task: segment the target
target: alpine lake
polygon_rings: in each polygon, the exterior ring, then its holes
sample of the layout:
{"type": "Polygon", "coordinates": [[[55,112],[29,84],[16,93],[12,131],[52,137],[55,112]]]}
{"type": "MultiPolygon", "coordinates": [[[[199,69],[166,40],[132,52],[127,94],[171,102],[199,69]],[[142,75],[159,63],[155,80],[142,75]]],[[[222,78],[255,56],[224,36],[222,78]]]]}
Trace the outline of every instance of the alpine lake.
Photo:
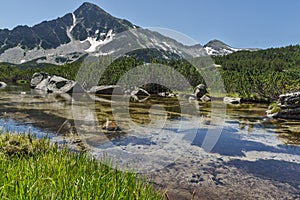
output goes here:
{"type": "Polygon", "coordinates": [[[11,86],[0,90],[0,130],[18,133],[29,133],[34,134],[38,137],[48,136],[51,141],[67,145],[74,151],[87,151],[97,157],[109,156],[117,160],[116,165],[121,170],[131,167],[152,183],[160,190],[168,192],[169,199],[300,199],[300,121],[277,119],[271,119],[266,116],[267,104],[251,103],[245,103],[238,105],[225,104],[220,99],[207,103],[186,100],[179,97],[162,97],[154,96],[136,101],[129,101],[129,98],[80,94],[73,95],[65,94],[47,94],[34,91],[22,86],[11,86]],[[110,130],[103,128],[106,123],[115,122],[115,127],[110,130]]]}

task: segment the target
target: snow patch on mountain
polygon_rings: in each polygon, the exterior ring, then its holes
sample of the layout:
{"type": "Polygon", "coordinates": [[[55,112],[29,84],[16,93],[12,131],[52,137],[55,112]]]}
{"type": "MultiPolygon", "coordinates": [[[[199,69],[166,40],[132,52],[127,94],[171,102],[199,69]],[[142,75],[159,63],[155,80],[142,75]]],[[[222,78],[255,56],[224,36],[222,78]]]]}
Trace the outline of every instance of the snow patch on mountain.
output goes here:
{"type": "Polygon", "coordinates": [[[70,39],[72,44],[73,41],[74,43],[74,38],[72,34],[71,33],[74,28],[77,24],[76,21],[76,17],[74,13],[72,13],[73,24],[72,24],[70,28],[67,29],[67,35],[70,39]]]}
{"type": "Polygon", "coordinates": [[[226,55],[239,51],[245,50],[247,49],[235,48],[234,48],[226,44],[221,41],[217,40],[213,40],[204,45],[204,48],[207,54],[210,56],[226,55]]]}
{"type": "Polygon", "coordinates": [[[71,32],[76,25],[76,17],[74,13],[72,13],[73,23],[74,24],[70,27],[69,31],[71,32]]]}
{"type": "Polygon", "coordinates": [[[99,30],[95,32],[96,36],[94,37],[89,37],[84,41],[82,42],[88,41],[90,43],[90,47],[84,51],[91,53],[96,51],[99,46],[104,45],[112,41],[115,35],[114,33],[113,35],[113,30],[109,30],[104,40],[97,40],[97,35],[99,34],[99,30]]]}

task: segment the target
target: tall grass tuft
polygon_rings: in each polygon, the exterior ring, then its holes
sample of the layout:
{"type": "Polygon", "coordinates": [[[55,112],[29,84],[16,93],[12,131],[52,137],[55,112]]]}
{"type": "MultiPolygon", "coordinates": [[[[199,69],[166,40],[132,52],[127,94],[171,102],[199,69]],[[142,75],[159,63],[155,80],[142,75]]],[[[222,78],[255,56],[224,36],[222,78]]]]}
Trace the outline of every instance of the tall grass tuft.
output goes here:
{"type": "Polygon", "coordinates": [[[139,179],[136,174],[127,172],[121,172],[102,163],[87,154],[71,152],[66,148],[60,148],[56,145],[52,144],[46,139],[36,139],[29,135],[20,135],[0,134],[0,199],[81,199],[107,199],[111,200],[120,199],[128,200],[149,199],[163,199],[162,194],[154,190],[151,185],[147,184],[144,180],[139,179]]]}

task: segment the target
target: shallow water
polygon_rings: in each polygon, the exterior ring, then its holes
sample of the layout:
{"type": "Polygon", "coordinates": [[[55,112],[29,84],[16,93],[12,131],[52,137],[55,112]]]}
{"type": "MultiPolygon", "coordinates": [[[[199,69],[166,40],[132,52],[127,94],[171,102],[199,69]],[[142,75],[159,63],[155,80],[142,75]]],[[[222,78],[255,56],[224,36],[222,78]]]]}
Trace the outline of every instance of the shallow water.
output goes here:
{"type": "MultiPolygon", "coordinates": [[[[46,134],[58,141],[67,141],[68,137],[82,141],[91,150],[92,154],[101,157],[103,154],[118,158],[118,165],[123,166],[134,163],[133,167],[142,173],[156,172],[162,170],[169,170],[171,176],[172,169],[180,174],[184,164],[173,165],[177,159],[187,163],[193,160],[198,160],[202,165],[213,166],[220,162],[222,166],[236,169],[262,180],[268,180],[288,185],[295,188],[290,192],[298,197],[297,191],[300,187],[300,121],[270,119],[266,117],[265,112],[268,106],[263,104],[226,105],[218,101],[207,103],[190,102],[183,99],[154,97],[135,102],[123,97],[112,98],[108,96],[78,95],[71,96],[67,94],[46,94],[28,90],[24,94],[24,88],[19,89],[14,87],[9,89],[0,91],[0,129],[16,132],[33,132],[41,136],[46,134]],[[116,131],[106,131],[101,128],[107,120],[116,120],[122,130],[116,131]]],[[[193,179],[195,172],[185,169],[185,174],[181,178],[190,184],[206,181],[205,178],[193,179]]],[[[213,177],[214,184],[220,185],[221,181],[213,177]]]]}

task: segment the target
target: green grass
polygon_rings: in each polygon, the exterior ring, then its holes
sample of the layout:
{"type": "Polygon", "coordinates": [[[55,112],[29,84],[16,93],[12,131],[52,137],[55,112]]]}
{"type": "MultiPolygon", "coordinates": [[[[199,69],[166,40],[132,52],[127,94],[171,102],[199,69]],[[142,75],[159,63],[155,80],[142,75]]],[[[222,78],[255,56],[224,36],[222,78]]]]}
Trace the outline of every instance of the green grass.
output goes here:
{"type": "Polygon", "coordinates": [[[110,199],[108,200],[121,199],[131,200],[138,199],[163,199],[163,195],[154,190],[152,186],[148,184],[143,180],[137,177],[136,173],[121,172],[101,163],[87,154],[71,152],[66,148],[61,148],[56,145],[52,145],[47,139],[37,139],[33,138],[29,135],[20,135],[0,134],[0,199],[102,199],[110,199]]]}

